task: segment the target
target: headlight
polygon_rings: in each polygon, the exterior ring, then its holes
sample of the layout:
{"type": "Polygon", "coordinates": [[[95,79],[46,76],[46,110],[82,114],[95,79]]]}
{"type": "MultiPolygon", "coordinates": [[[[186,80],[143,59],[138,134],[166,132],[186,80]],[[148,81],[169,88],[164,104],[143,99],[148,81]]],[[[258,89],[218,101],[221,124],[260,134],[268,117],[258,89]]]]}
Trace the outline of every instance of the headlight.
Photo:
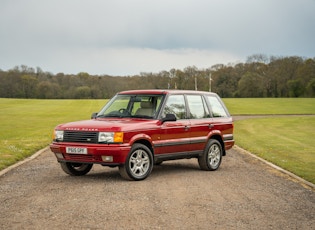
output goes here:
{"type": "Polygon", "coordinates": [[[63,141],[64,131],[60,130],[54,130],[54,135],[53,139],[57,141],[63,141]]]}
{"type": "Polygon", "coordinates": [[[123,141],[123,132],[99,132],[98,141],[98,142],[113,143],[122,143],[123,141]]]}

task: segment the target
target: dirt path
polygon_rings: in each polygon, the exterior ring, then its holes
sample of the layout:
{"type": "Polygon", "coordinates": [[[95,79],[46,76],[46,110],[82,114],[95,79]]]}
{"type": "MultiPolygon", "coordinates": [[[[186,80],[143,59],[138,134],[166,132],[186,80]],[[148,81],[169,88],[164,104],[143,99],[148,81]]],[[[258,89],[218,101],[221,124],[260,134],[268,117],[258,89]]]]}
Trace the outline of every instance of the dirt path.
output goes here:
{"type": "Polygon", "coordinates": [[[53,154],[48,150],[36,158],[8,172],[0,177],[0,229],[314,229],[315,223],[315,191],[291,180],[289,177],[244,153],[234,148],[227,153],[219,170],[214,172],[200,171],[196,159],[165,162],[160,166],[155,166],[151,175],[146,180],[138,182],[131,182],[121,179],[117,169],[95,166],[89,174],[83,177],[71,177],[63,173],[53,154]]]}

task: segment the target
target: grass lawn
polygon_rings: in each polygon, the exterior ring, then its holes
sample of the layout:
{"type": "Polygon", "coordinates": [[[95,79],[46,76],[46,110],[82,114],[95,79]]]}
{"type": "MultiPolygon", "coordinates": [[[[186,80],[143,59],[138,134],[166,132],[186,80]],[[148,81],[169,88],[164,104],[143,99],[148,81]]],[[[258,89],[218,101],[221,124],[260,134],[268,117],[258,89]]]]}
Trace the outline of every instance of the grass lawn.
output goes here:
{"type": "Polygon", "coordinates": [[[313,138],[315,126],[315,116],[309,117],[291,117],[252,119],[236,121],[235,124],[235,140],[237,145],[269,161],[315,184],[315,147],[313,138]]]}
{"type": "MultiPolygon", "coordinates": [[[[85,119],[89,119],[91,114],[100,110],[107,100],[50,100],[0,99],[0,170],[22,159],[31,155],[41,148],[45,147],[51,142],[52,132],[53,128],[58,124],[66,122],[85,119]]],[[[315,146],[312,142],[315,125],[315,121],[313,117],[287,117],[276,118],[272,118],[243,120],[235,122],[235,139],[237,145],[250,151],[300,176],[315,184],[315,167],[314,163],[315,157],[315,146]]],[[[281,98],[277,99],[273,98],[253,98],[231,99],[223,99],[232,115],[252,114],[315,114],[315,98],[281,98]]]]}
{"type": "MultiPolygon", "coordinates": [[[[237,145],[297,175],[315,184],[315,146],[313,143],[313,138],[315,127],[315,117],[271,117],[269,118],[252,119],[236,121],[235,124],[234,136],[237,145]]],[[[296,114],[315,114],[315,98],[227,98],[223,100],[232,115],[250,115],[285,114],[289,115],[296,114]]]]}
{"type": "Polygon", "coordinates": [[[255,115],[276,114],[315,114],[315,98],[224,98],[223,100],[229,111],[233,115],[255,115]]]}
{"type": "Polygon", "coordinates": [[[0,170],[12,164],[33,154],[38,150],[47,146],[51,141],[53,129],[57,124],[76,120],[89,119],[92,113],[100,110],[107,100],[47,100],[1,99],[0,97],[0,123],[1,127],[0,138],[0,170]]]}

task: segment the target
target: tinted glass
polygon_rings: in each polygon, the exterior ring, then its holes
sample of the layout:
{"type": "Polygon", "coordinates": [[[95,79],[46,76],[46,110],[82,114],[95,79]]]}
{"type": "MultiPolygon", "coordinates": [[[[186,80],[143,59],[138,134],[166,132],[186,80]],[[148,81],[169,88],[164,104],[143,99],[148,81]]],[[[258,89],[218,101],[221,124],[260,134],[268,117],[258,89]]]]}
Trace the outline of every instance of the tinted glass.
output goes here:
{"type": "Polygon", "coordinates": [[[224,108],[224,107],[221,103],[217,97],[213,96],[209,96],[207,97],[210,103],[211,108],[213,116],[214,117],[228,117],[228,115],[224,108]]]}
{"type": "Polygon", "coordinates": [[[177,119],[185,119],[186,117],[186,113],[184,96],[182,95],[170,95],[167,99],[165,106],[163,110],[162,117],[165,117],[167,113],[168,114],[173,114],[175,115],[177,119]]]}
{"type": "Polygon", "coordinates": [[[195,119],[207,118],[211,116],[210,115],[207,107],[206,106],[202,96],[200,95],[187,95],[187,100],[189,108],[190,114],[190,118],[195,119]]]}
{"type": "Polygon", "coordinates": [[[160,106],[163,96],[164,95],[116,95],[112,100],[108,102],[104,108],[98,113],[98,117],[127,117],[154,118],[160,106]]]}

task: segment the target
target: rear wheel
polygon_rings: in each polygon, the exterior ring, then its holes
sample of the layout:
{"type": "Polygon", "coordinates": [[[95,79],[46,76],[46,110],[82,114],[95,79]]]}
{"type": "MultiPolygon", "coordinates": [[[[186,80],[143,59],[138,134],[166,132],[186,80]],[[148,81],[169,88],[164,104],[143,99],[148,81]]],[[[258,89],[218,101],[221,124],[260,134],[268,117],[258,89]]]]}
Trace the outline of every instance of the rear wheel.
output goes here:
{"type": "Polygon", "coordinates": [[[223,152],[221,144],[218,140],[212,139],[210,139],[208,143],[202,156],[199,156],[198,161],[199,165],[202,170],[213,171],[218,169],[221,163],[223,152]]]}
{"type": "Polygon", "coordinates": [[[73,176],[81,176],[87,174],[91,169],[93,165],[93,164],[78,163],[60,162],[61,167],[65,173],[66,173],[73,176]]]}
{"type": "Polygon", "coordinates": [[[153,159],[152,154],[149,148],[142,144],[137,143],[133,145],[128,156],[124,165],[119,166],[119,171],[121,176],[126,179],[131,180],[136,180],[136,181],[145,179],[149,176],[152,170],[153,166],[153,159]]]}

